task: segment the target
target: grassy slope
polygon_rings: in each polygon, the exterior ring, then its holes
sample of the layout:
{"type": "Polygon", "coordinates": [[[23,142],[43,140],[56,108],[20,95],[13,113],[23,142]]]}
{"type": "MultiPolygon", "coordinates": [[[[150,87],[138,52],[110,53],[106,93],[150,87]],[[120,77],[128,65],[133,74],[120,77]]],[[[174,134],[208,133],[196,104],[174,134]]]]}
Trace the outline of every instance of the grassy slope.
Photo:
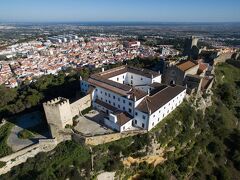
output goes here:
{"type": "Polygon", "coordinates": [[[2,157],[11,154],[9,153],[13,153],[12,152],[11,148],[7,145],[7,139],[10,133],[11,129],[14,126],[10,123],[7,123],[1,127],[0,130],[0,157],[2,157]]]}

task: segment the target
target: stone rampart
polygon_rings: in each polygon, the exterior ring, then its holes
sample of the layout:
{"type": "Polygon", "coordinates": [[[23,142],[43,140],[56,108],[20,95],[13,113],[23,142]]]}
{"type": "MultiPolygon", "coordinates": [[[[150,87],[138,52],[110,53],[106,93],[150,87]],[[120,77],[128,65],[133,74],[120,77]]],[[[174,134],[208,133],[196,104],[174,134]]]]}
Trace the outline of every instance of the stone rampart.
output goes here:
{"type": "Polygon", "coordinates": [[[91,106],[91,95],[89,94],[80,99],[76,101],[71,104],[70,105],[72,116],[72,117],[76,117],[74,116],[79,115],[80,111],[82,111],[86,109],[91,106]]]}
{"type": "Polygon", "coordinates": [[[95,145],[103,144],[118,140],[122,138],[125,138],[130,136],[134,136],[138,134],[144,134],[148,132],[145,130],[138,130],[136,131],[129,131],[120,133],[116,133],[103,135],[88,137],[85,137],[85,144],[88,145],[97,146],[95,145]]]}
{"type": "Polygon", "coordinates": [[[39,153],[40,152],[47,152],[52,150],[56,147],[57,143],[58,142],[54,139],[41,139],[43,140],[39,140],[39,142],[35,144],[23,149],[12,154],[1,158],[0,159],[1,162],[5,162],[6,164],[4,167],[0,168],[0,175],[3,174],[4,174],[11,170],[11,168],[27,161],[27,159],[33,157],[39,153]]]}

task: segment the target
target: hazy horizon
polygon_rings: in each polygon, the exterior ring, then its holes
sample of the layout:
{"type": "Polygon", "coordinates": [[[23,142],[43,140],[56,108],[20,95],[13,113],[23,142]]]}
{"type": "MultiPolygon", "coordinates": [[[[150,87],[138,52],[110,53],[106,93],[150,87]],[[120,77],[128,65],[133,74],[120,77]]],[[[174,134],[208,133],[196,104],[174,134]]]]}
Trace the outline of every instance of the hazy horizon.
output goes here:
{"type": "Polygon", "coordinates": [[[108,0],[90,0],[86,1],[68,0],[53,0],[49,1],[45,0],[38,1],[28,0],[2,0],[0,8],[0,22],[33,22],[37,23],[46,22],[44,23],[53,22],[137,22],[160,23],[158,22],[168,23],[172,22],[179,23],[185,22],[194,23],[199,23],[203,22],[207,23],[230,22],[240,22],[240,13],[239,9],[240,5],[240,1],[232,0],[224,1],[226,0],[210,0],[212,1],[204,0],[199,1],[185,0],[161,0],[157,1],[153,0],[122,0],[118,1],[108,0]]]}

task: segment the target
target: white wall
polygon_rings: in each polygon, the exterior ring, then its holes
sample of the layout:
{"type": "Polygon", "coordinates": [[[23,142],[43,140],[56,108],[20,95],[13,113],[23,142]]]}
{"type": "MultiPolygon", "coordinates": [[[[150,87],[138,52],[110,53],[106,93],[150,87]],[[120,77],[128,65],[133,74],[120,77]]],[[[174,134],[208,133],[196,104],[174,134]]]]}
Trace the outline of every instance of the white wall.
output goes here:
{"type": "Polygon", "coordinates": [[[150,78],[136,74],[129,72],[125,73],[124,73],[120,75],[109,78],[109,80],[110,80],[123,84],[128,84],[133,86],[140,85],[148,85],[154,82],[162,83],[161,82],[161,75],[159,74],[160,75],[154,78],[150,78]]]}
{"type": "Polygon", "coordinates": [[[85,93],[86,94],[89,88],[89,85],[87,81],[81,80],[80,83],[81,92],[85,93]]]}
{"type": "Polygon", "coordinates": [[[150,84],[152,83],[152,79],[150,78],[145,77],[137,74],[135,74],[128,72],[127,75],[127,79],[126,79],[128,83],[129,84],[133,86],[140,85],[150,84]]]}
{"type": "Polygon", "coordinates": [[[135,112],[133,121],[133,125],[139,127],[146,129],[147,129],[148,125],[148,118],[149,120],[148,114],[142,112],[136,109],[135,108],[135,112]],[[143,124],[144,126],[144,127],[142,126],[143,124]]]}
{"type": "Polygon", "coordinates": [[[151,114],[149,120],[149,122],[148,131],[152,129],[154,127],[163,119],[169,114],[177,107],[182,103],[184,98],[186,94],[186,90],[184,91],[175,97],[159,109],[151,114]]]}
{"type": "Polygon", "coordinates": [[[125,111],[132,115],[133,117],[134,111],[134,102],[131,100],[127,98],[120,96],[122,95],[117,94],[105,89],[98,87],[95,89],[94,98],[93,96],[94,102],[97,98],[98,99],[104,102],[109,104],[114,107],[120,110],[125,111]],[[129,109],[131,109],[131,112],[129,112],[129,109]]]}
{"type": "Polygon", "coordinates": [[[120,129],[119,125],[113,122],[112,121],[105,118],[104,120],[104,124],[108,127],[114,130],[120,131],[120,129]]]}
{"type": "Polygon", "coordinates": [[[132,120],[129,121],[120,127],[120,132],[121,132],[125,131],[132,127],[132,120]]]}
{"type": "Polygon", "coordinates": [[[158,76],[154,78],[153,77],[152,83],[157,82],[157,83],[161,83],[161,79],[162,80],[160,73],[159,76],[158,76]]]}
{"type": "Polygon", "coordinates": [[[126,84],[127,82],[126,83],[127,77],[127,73],[123,73],[123,74],[109,78],[109,80],[111,80],[122,84],[126,84]]]}

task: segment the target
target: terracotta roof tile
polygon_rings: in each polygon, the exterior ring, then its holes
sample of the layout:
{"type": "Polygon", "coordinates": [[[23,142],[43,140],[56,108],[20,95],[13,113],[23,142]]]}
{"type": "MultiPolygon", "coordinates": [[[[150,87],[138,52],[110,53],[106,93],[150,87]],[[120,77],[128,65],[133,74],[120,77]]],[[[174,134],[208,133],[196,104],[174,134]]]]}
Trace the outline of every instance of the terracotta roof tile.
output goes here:
{"type": "Polygon", "coordinates": [[[180,70],[185,71],[186,71],[197,65],[198,64],[193,63],[195,62],[190,61],[186,61],[186,62],[178,64],[177,66],[180,70]]]}

